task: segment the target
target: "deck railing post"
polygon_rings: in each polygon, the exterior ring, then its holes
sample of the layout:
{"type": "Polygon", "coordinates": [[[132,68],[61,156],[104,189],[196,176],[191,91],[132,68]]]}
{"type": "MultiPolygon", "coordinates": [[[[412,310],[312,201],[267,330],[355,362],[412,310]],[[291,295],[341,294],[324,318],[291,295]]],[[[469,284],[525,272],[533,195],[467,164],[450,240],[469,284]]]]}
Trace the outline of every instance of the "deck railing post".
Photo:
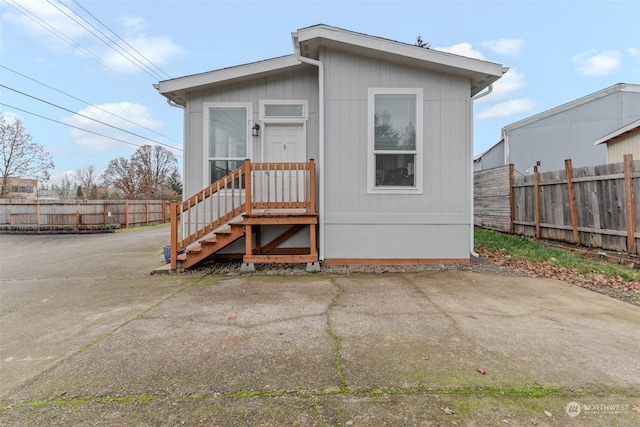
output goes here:
{"type": "Polygon", "coordinates": [[[309,183],[310,187],[309,196],[309,209],[310,213],[316,213],[316,188],[315,167],[315,163],[314,159],[310,159],[309,164],[309,183]]]}
{"type": "Polygon", "coordinates": [[[249,159],[245,159],[244,165],[245,183],[245,213],[251,214],[252,206],[252,193],[251,195],[252,181],[251,162],[249,159]]]}

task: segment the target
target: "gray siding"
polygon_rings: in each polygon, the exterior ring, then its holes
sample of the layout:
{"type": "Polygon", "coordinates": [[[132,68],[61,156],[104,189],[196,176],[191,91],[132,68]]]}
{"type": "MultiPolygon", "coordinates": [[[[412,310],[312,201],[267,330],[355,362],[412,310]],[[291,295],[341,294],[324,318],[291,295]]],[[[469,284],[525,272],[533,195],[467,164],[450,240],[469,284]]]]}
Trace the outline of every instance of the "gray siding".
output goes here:
{"type": "MultiPolygon", "coordinates": [[[[307,127],[307,157],[318,159],[318,93],[317,68],[303,65],[294,71],[287,71],[275,76],[270,76],[216,88],[191,92],[188,99],[186,114],[186,127],[184,161],[185,175],[184,195],[185,199],[209,184],[204,182],[203,157],[204,144],[203,125],[203,102],[251,102],[253,106],[253,121],[259,121],[259,100],[278,100],[295,99],[308,100],[309,113],[307,127]]],[[[260,161],[261,147],[261,138],[252,138],[253,147],[253,161],[260,161]]]]}
{"type": "MultiPolygon", "coordinates": [[[[608,95],[513,130],[508,133],[509,149],[509,163],[514,164],[516,171],[525,174],[533,173],[533,166],[537,161],[541,161],[541,171],[548,171],[564,169],[564,159],[572,159],[573,167],[582,167],[607,163],[606,147],[602,144],[594,146],[594,141],[640,118],[640,93],[619,91],[608,95]]],[[[487,167],[483,161],[483,168],[487,167]]]]}
{"type": "Polygon", "coordinates": [[[474,171],[478,171],[483,170],[490,169],[504,165],[505,161],[504,145],[504,141],[500,141],[483,154],[480,158],[474,161],[474,171]]]}
{"type": "Polygon", "coordinates": [[[472,165],[470,81],[466,79],[403,66],[333,50],[325,50],[322,55],[325,71],[325,129],[325,215],[326,233],[325,258],[468,258],[471,222],[470,190],[472,165]],[[407,195],[367,194],[367,113],[369,88],[423,88],[424,101],[423,112],[424,135],[423,146],[423,195],[407,195]]]}

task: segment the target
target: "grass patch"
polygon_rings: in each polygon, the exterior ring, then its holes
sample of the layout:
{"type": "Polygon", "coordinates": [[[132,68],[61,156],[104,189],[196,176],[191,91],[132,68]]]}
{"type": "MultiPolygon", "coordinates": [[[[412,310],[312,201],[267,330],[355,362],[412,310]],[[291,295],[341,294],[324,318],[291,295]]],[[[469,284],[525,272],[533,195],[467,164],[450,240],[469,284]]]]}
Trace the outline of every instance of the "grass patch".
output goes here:
{"type": "Polygon", "coordinates": [[[588,258],[561,249],[548,247],[533,239],[521,236],[507,234],[490,230],[476,228],[474,234],[475,246],[494,252],[499,252],[516,260],[553,263],[567,268],[576,269],[580,274],[587,275],[597,273],[607,277],[619,277],[626,281],[640,281],[640,274],[622,266],[588,258]]]}

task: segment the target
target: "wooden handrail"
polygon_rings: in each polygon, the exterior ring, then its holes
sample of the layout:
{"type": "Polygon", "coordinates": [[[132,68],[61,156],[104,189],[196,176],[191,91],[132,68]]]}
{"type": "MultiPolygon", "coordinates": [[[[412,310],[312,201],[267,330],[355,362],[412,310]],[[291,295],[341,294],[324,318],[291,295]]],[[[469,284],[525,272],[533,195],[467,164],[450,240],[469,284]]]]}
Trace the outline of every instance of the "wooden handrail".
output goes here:
{"type": "Polygon", "coordinates": [[[246,159],[243,165],[185,200],[174,204],[171,209],[171,269],[177,269],[178,252],[185,250],[187,246],[244,213],[251,213],[258,210],[280,210],[284,209],[295,210],[303,209],[311,213],[316,213],[315,168],[315,161],[292,163],[254,163],[246,159]]]}

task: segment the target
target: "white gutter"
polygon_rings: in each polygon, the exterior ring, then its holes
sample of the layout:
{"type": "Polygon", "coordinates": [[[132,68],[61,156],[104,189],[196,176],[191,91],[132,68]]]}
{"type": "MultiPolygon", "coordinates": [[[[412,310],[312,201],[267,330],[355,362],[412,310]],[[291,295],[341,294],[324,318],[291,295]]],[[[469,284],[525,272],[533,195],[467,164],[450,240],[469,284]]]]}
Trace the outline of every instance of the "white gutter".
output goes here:
{"type": "MultiPolygon", "coordinates": [[[[474,258],[478,258],[479,254],[474,251],[474,171],[473,160],[471,163],[471,181],[470,192],[471,196],[470,207],[470,253],[474,258]]],[[[471,100],[472,102],[478,99],[490,94],[493,90],[493,84],[490,84],[487,89],[487,91],[479,93],[472,97],[471,100]]],[[[473,139],[473,115],[472,113],[470,127],[473,139]]]]}
{"type": "Polygon", "coordinates": [[[324,134],[325,130],[324,123],[324,71],[322,62],[302,56],[300,51],[297,33],[291,33],[295,57],[300,61],[307,64],[318,66],[319,102],[319,158],[317,163],[318,167],[317,171],[319,184],[318,193],[318,209],[319,219],[318,217],[319,229],[318,241],[319,247],[319,260],[324,261],[325,235],[324,226],[325,210],[324,195],[325,191],[324,178],[324,151],[325,145],[324,134]]]}
{"type": "Polygon", "coordinates": [[[487,91],[479,93],[472,97],[472,101],[479,99],[490,94],[493,90],[493,84],[491,84],[487,87],[487,91]]]}

